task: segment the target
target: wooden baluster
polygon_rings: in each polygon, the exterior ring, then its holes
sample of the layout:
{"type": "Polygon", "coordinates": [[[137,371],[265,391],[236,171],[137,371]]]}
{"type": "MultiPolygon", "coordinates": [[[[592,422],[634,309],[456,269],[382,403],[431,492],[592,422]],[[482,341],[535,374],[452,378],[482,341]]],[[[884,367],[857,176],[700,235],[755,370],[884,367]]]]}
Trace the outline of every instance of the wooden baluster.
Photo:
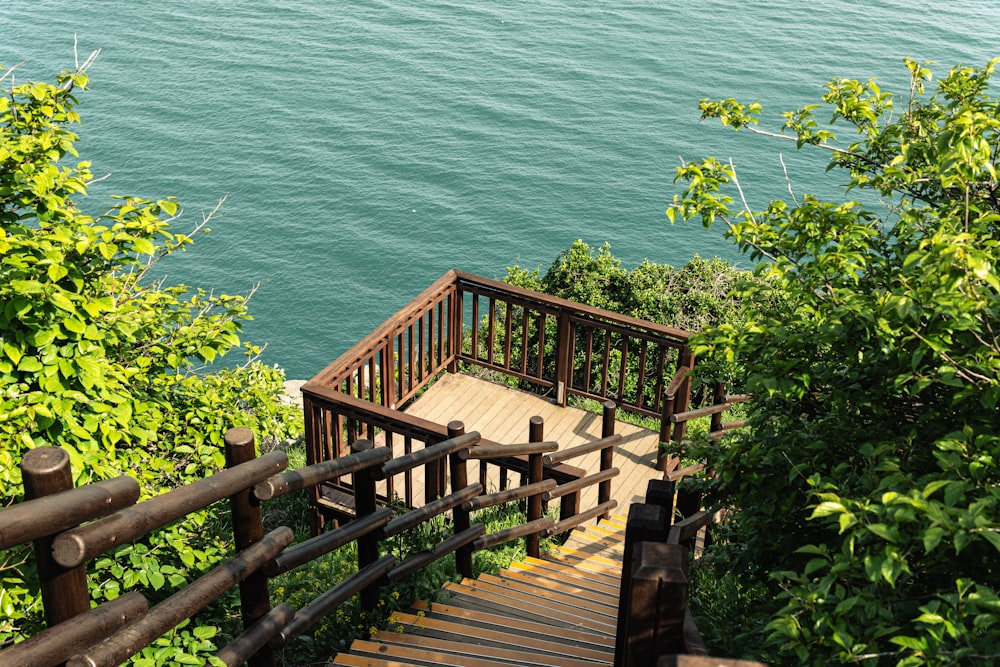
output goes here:
{"type": "MultiPolygon", "coordinates": [[[[248,488],[230,497],[230,503],[236,552],[243,551],[261,540],[264,535],[260,503],[252,494],[252,489],[248,488]]],[[[240,582],[241,613],[245,630],[270,612],[268,580],[260,569],[240,582]]],[[[224,438],[227,469],[255,459],[257,455],[253,432],[246,428],[231,428],[225,434],[224,438]]],[[[249,667],[273,667],[275,663],[272,649],[266,645],[248,660],[249,667]]]]}
{"type": "MultiPolygon", "coordinates": [[[[34,549],[46,624],[50,627],[74,617],[90,609],[86,564],[73,568],[64,568],[54,561],[52,554],[52,542],[55,536],[47,536],[34,541],[34,549]]],[[[26,501],[71,489],[73,485],[69,454],[59,447],[45,446],[28,451],[20,461],[26,501]]]]}
{"type": "MultiPolygon", "coordinates": [[[[529,454],[529,483],[537,483],[542,481],[543,470],[542,453],[529,454]]],[[[541,518],[542,510],[542,501],[540,493],[536,493],[528,497],[527,508],[527,523],[541,518]]],[[[544,421],[541,416],[532,416],[529,423],[529,442],[543,442],[544,421]]],[[[540,558],[540,534],[536,532],[526,536],[526,551],[529,557],[540,558]]]]}

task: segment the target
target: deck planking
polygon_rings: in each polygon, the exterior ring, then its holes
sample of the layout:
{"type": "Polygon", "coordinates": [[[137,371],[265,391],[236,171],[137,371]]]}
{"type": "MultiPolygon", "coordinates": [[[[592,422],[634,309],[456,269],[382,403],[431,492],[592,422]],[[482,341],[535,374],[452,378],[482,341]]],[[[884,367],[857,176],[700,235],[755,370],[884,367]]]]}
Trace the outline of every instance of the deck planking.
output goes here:
{"type": "MultiPolygon", "coordinates": [[[[558,442],[561,450],[599,439],[601,435],[601,416],[575,407],[561,407],[541,397],[468,375],[450,373],[441,377],[419,398],[404,409],[405,413],[442,424],[455,420],[463,422],[466,432],[478,431],[484,439],[503,444],[527,443],[531,416],[540,416],[544,421],[544,439],[558,442]]],[[[624,439],[615,449],[613,465],[622,471],[612,480],[611,497],[618,502],[619,511],[626,512],[630,503],[643,501],[649,479],[662,479],[662,473],[655,469],[656,454],[659,444],[659,436],[657,432],[617,420],[616,431],[624,439]]],[[[588,474],[598,472],[600,465],[599,451],[566,463],[586,469],[588,474]]],[[[584,510],[597,504],[597,486],[592,486],[582,493],[580,508],[584,510]]],[[[469,472],[470,480],[478,478],[478,470],[472,467],[469,472]]]]}

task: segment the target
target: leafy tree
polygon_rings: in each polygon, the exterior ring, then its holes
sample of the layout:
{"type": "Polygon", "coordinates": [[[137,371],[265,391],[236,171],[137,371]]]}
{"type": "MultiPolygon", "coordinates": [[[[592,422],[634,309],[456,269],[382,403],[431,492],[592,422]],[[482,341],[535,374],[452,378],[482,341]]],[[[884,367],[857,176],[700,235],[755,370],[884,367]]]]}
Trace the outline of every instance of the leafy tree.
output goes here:
{"type": "MultiPolygon", "coordinates": [[[[195,233],[208,231],[203,220],[189,235],[172,230],[180,209],[176,201],[120,197],[102,209],[85,208],[91,163],[78,160],[72,126],[79,123],[76,94],[89,84],[85,65],[58,75],[55,84],[30,82],[15,85],[12,69],[0,79],[6,87],[0,94],[0,497],[6,505],[21,497],[19,461],[27,449],[53,444],[67,449],[78,484],[129,473],[138,477],[145,497],[202,477],[223,466],[222,435],[231,426],[250,426],[260,437],[283,440],[299,429],[294,414],[277,401],[284,374],[252,360],[259,349],[247,345],[251,360],[240,368],[210,371],[201,367],[240,345],[241,322],[247,318],[247,296],[218,295],[184,286],[168,286],[153,276],[157,260],[188,247],[195,233]]],[[[213,513],[207,511],[140,544],[125,546],[98,562],[94,599],[113,598],[135,585],[157,590],[180,585],[225,555],[213,513]]],[[[0,645],[22,638],[39,627],[39,605],[32,563],[26,550],[0,551],[0,645]]],[[[201,649],[210,630],[197,629],[165,641],[201,649]]]]}
{"type": "Polygon", "coordinates": [[[932,74],[928,64],[906,59],[911,89],[900,96],[881,90],[875,81],[833,80],[822,98],[836,124],[845,124],[852,139],[845,145],[815,120],[819,104],[785,114],[784,135],[756,129],[761,105],[702,100],[702,118],[831,151],[830,170],[847,176],[847,189],[867,201],[824,202],[810,194],[751,212],[742,197],[735,167],[712,158],[681,165],[677,179],[685,185],[667,212],[671,220],[698,218],[707,226],[722,219],[730,238],[760,263],[756,272],[771,279],[755,289],[779,290],[789,297],[779,307],[757,311],[745,326],[715,326],[697,340],[699,354],[733,358],[748,368],[748,390],[755,396],[748,432],[722,447],[699,450],[717,474],[709,485],[715,504],[731,508],[735,542],[728,547],[744,565],[769,573],[779,592],[767,626],[773,661],[818,664],[834,661],[909,665],[993,662],[1000,658],[1000,602],[996,593],[1000,545],[1000,278],[1000,191],[996,174],[1000,149],[1000,100],[988,93],[997,60],[982,68],[955,67],[930,92],[924,89],[932,74]]]}
{"type": "Polygon", "coordinates": [[[632,269],[622,267],[620,259],[612,255],[610,243],[595,250],[581,240],[576,240],[570,247],[559,254],[544,274],[538,269],[531,271],[516,265],[508,268],[505,281],[511,284],[612,311],[690,331],[697,331],[710,324],[739,321],[744,301],[734,297],[734,289],[743,280],[752,279],[751,275],[718,258],[708,260],[696,256],[682,267],[677,268],[644,260],[640,265],[632,269]]]}

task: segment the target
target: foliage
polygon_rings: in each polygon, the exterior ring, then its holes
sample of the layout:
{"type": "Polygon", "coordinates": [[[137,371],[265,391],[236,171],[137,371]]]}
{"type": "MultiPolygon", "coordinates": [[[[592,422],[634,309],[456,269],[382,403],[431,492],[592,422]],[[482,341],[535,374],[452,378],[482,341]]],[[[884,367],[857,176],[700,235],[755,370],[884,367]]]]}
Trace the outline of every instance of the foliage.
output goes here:
{"type": "Polygon", "coordinates": [[[606,243],[596,251],[580,239],[562,251],[543,275],[539,269],[530,271],[517,265],[507,268],[506,283],[611,311],[689,331],[699,331],[707,325],[738,322],[743,304],[733,296],[734,288],[748,275],[718,257],[708,260],[696,256],[682,267],[677,268],[644,260],[640,265],[630,270],[621,266],[621,260],[612,255],[610,244],[606,243]]]}
{"type": "MultiPolygon", "coordinates": [[[[734,166],[711,158],[679,167],[678,178],[685,186],[667,212],[671,219],[700,218],[706,226],[721,219],[740,248],[761,262],[756,273],[770,279],[757,289],[782,291],[788,298],[769,310],[758,310],[744,326],[716,325],[697,340],[698,352],[736,361],[748,368],[748,390],[755,396],[748,433],[726,447],[701,451],[717,474],[710,487],[716,503],[731,506],[738,539],[727,548],[746,565],[769,571],[780,591],[768,630],[773,661],[819,664],[835,661],[909,665],[993,662],[1000,654],[1000,604],[996,592],[1000,526],[1000,343],[996,327],[1000,317],[1000,202],[996,166],[1000,151],[1000,100],[988,94],[996,60],[983,68],[955,67],[928,93],[929,64],[907,60],[911,89],[900,96],[881,90],[875,81],[833,80],[823,98],[835,123],[845,124],[853,136],[846,147],[815,120],[818,105],[785,114],[786,139],[832,151],[831,170],[848,177],[847,189],[866,201],[825,202],[808,195],[752,212],[733,199],[741,194],[734,166]]],[[[701,112],[735,128],[783,136],[755,129],[760,105],[705,101],[701,112]]]]}
{"type": "MultiPolygon", "coordinates": [[[[260,349],[246,346],[250,361],[238,368],[212,371],[199,367],[240,346],[241,322],[247,318],[247,296],[219,295],[181,285],[171,287],[153,277],[157,261],[190,246],[196,233],[208,231],[205,219],[190,234],[173,231],[180,208],[174,200],[119,197],[103,208],[85,206],[92,175],[89,161],[77,161],[75,125],[79,123],[76,94],[89,84],[85,66],[58,74],[55,84],[31,82],[15,85],[12,70],[1,77],[7,87],[0,94],[0,494],[8,504],[21,497],[19,460],[27,450],[47,444],[67,450],[77,484],[128,474],[138,477],[144,499],[172,487],[199,479],[223,466],[222,436],[231,426],[248,426],[263,439],[282,441],[300,430],[296,413],[278,402],[283,372],[252,361],[260,349]]],[[[198,575],[232,550],[220,537],[223,524],[211,508],[142,542],[124,546],[95,562],[93,599],[111,599],[135,587],[150,592],[153,601],[198,575]]],[[[38,630],[40,608],[33,565],[25,548],[0,552],[0,646],[38,630]]],[[[191,630],[178,630],[147,657],[161,665],[162,650],[174,652],[169,661],[180,662],[203,653],[215,631],[196,622],[191,630]]]]}

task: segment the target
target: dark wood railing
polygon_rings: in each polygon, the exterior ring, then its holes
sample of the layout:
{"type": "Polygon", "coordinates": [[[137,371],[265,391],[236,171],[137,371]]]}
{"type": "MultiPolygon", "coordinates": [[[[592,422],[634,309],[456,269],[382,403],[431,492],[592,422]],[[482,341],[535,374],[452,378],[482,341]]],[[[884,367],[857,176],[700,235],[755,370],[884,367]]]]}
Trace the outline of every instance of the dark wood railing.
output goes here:
{"type": "MultiPolygon", "coordinates": [[[[273,650],[282,647],[359,592],[364,609],[376,607],[381,584],[403,578],[453,553],[458,573],[471,578],[473,552],[525,536],[528,555],[539,556],[539,538],[570,529],[596,516],[593,511],[560,516],[559,520],[543,515],[544,497],[574,496],[586,484],[599,484],[617,472],[610,465],[599,475],[560,482],[543,472],[566,464],[543,460],[556,452],[556,444],[544,441],[542,420],[533,420],[530,442],[512,447],[526,462],[521,469],[508,445],[498,449],[454,421],[440,440],[400,457],[364,438],[353,441],[350,454],[288,471],[286,454],[277,451],[257,458],[252,434],[246,429],[233,429],[225,434],[227,470],[137,504],[139,485],[129,476],[72,489],[68,453],[56,447],[41,447],[26,454],[22,463],[26,500],[0,511],[0,550],[33,542],[48,630],[0,651],[0,665],[118,665],[238,584],[245,632],[216,654],[226,664],[274,665],[273,650]],[[191,513],[228,498],[234,533],[234,555],[150,609],[145,596],[135,592],[90,609],[87,563],[124,544],[139,539],[191,513]],[[357,518],[291,546],[296,536],[285,526],[264,534],[261,504],[297,491],[310,489],[350,475],[357,518]],[[269,580],[356,540],[358,547],[358,571],[297,610],[285,603],[270,607],[269,580]],[[449,466],[450,489],[431,502],[400,514],[379,505],[379,485],[419,468],[443,464],[449,466]],[[381,542],[444,514],[453,534],[427,552],[411,554],[402,560],[382,554],[381,542]],[[468,461],[497,461],[525,475],[525,485],[486,495],[479,481],[468,483],[468,461]],[[526,500],[527,516],[525,523],[490,534],[470,520],[477,509],[526,500]]],[[[619,437],[610,432],[599,444],[610,452],[619,437]]],[[[607,513],[615,505],[609,500],[598,508],[607,513]]]]}
{"type": "MultiPolygon", "coordinates": [[[[345,455],[355,439],[383,437],[389,447],[399,441],[407,454],[447,438],[447,426],[406,415],[401,409],[443,372],[456,372],[463,367],[475,367],[507,376],[565,406],[570,395],[600,401],[613,400],[619,409],[660,420],[660,441],[683,440],[687,422],[702,415],[690,407],[690,372],[695,361],[686,347],[689,333],[458,271],[449,271],[393,316],[324,369],[302,388],[306,427],[307,461],[311,464],[345,455]]],[[[435,499],[443,490],[444,467],[424,468],[425,498],[412,497],[413,480],[408,476],[400,490],[390,486],[381,490],[390,499],[395,492],[408,507],[435,499]]],[[[319,489],[314,493],[312,525],[317,532],[341,510],[349,510],[349,489],[329,489],[325,498],[319,489]]],[[[726,397],[717,387],[713,409],[723,410],[742,397],[726,397]]],[[[570,481],[566,476],[575,472],[549,468],[546,474],[562,483],[570,481]]],[[[659,457],[659,468],[666,471],[676,467],[677,461],[659,457]]],[[[729,428],[713,418],[713,432],[729,428]]]]}

